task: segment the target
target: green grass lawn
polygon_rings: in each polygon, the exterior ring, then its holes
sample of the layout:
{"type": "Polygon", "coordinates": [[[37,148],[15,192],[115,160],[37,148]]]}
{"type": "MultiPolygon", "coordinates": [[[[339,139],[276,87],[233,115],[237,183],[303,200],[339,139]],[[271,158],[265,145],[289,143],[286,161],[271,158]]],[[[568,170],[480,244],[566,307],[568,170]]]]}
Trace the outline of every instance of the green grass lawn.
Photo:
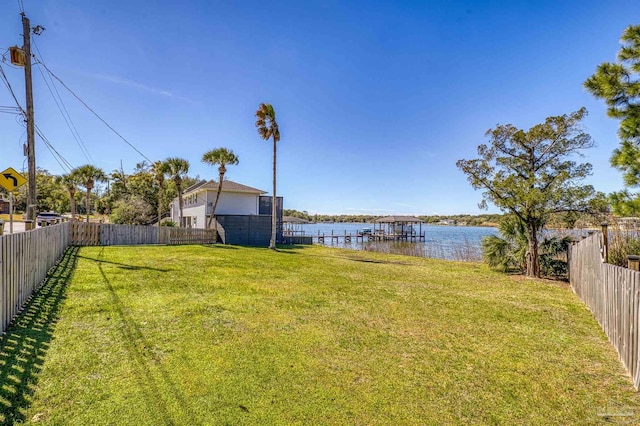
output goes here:
{"type": "Polygon", "coordinates": [[[640,414],[640,397],[633,389],[615,353],[589,312],[566,285],[500,275],[480,265],[316,247],[281,249],[278,253],[266,249],[223,246],[148,247],[88,247],[69,252],[21,317],[0,341],[0,419],[6,423],[150,425],[249,424],[599,424],[606,420],[601,413],[625,410],[640,414]]]}

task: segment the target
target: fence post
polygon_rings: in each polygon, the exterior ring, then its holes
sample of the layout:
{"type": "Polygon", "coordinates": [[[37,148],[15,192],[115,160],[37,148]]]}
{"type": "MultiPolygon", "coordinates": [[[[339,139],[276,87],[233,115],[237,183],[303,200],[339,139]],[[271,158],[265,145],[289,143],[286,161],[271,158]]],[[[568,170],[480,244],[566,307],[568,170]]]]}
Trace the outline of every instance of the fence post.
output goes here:
{"type": "Polygon", "coordinates": [[[603,247],[604,253],[603,251],[604,258],[604,262],[608,264],[608,223],[604,222],[602,223],[601,223],[603,239],[603,247]]]}
{"type": "Polygon", "coordinates": [[[0,236],[4,235],[3,234],[4,226],[4,221],[2,220],[0,220],[0,236]]]}
{"type": "Polygon", "coordinates": [[[640,256],[636,255],[628,255],[627,257],[628,265],[628,269],[631,269],[636,271],[640,271],[640,256]]]}

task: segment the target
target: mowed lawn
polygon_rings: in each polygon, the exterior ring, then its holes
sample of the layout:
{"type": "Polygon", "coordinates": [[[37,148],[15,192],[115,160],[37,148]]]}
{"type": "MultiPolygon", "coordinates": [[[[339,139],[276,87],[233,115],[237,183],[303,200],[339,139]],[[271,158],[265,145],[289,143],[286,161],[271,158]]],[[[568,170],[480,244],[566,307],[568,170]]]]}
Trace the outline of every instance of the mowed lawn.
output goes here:
{"type": "Polygon", "coordinates": [[[288,248],[275,252],[265,249],[222,246],[89,247],[70,251],[46,285],[0,342],[0,421],[14,423],[98,425],[301,424],[600,424],[607,413],[640,412],[640,397],[633,389],[615,353],[592,316],[566,285],[507,276],[492,272],[482,265],[351,251],[320,247],[288,248]]]}

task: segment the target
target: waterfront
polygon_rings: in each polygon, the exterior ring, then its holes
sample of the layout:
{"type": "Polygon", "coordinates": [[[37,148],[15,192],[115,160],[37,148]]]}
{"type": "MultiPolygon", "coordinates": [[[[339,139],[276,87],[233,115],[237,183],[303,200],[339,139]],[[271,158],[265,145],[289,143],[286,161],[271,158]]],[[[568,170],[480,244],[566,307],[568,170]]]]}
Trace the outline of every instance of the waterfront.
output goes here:
{"type": "MultiPolygon", "coordinates": [[[[440,226],[423,224],[422,229],[425,233],[425,241],[410,243],[388,242],[366,242],[336,243],[330,239],[326,240],[325,245],[360,250],[382,251],[392,253],[407,254],[452,260],[481,260],[481,241],[483,237],[497,234],[496,228],[488,227],[440,226]]],[[[331,235],[332,231],[336,235],[355,234],[365,228],[373,228],[373,224],[361,223],[319,223],[315,224],[305,224],[301,227],[305,235],[316,236],[320,234],[331,235]]]]}

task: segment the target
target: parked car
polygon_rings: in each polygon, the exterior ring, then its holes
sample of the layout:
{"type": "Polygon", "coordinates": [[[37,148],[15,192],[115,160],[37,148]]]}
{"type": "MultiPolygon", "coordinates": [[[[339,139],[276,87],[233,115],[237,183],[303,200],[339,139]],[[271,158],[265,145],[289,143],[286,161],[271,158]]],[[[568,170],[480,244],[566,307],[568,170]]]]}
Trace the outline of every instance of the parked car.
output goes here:
{"type": "Polygon", "coordinates": [[[38,214],[36,218],[36,222],[38,226],[45,226],[57,223],[61,220],[61,216],[59,213],[53,212],[42,212],[38,214]]]}

